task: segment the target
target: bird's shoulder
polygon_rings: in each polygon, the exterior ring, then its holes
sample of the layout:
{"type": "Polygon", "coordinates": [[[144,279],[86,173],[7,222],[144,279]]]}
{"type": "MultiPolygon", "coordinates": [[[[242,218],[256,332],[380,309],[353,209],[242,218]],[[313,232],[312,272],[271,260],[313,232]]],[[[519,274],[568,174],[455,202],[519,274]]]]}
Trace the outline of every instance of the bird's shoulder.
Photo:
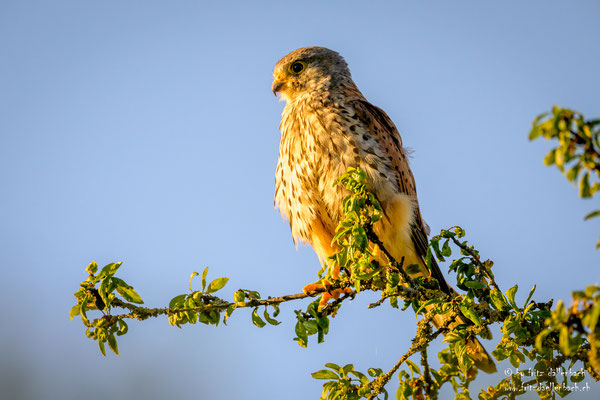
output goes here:
{"type": "Polygon", "coordinates": [[[410,167],[407,149],[403,147],[402,139],[396,126],[385,111],[369,102],[363,97],[351,98],[346,103],[346,107],[349,107],[353,113],[352,117],[361,127],[365,135],[372,138],[378,144],[383,156],[390,166],[399,184],[400,191],[408,195],[416,197],[416,189],[412,172],[410,167]]]}

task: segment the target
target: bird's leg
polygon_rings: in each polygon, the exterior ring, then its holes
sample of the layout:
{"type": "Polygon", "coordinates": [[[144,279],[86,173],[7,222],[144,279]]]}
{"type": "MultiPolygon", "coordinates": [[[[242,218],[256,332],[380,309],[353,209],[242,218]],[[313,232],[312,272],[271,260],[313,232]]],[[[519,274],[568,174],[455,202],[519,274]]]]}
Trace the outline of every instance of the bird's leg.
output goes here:
{"type": "Polygon", "coordinates": [[[328,276],[331,280],[325,279],[321,279],[320,281],[306,285],[303,289],[304,294],[313,296],[323,292],[318,309],[321,310],[331,298],[336,299],[342,294],[347,293],[351,293],[352,289],[348,287],[345,288],[335,287],[340,278],[340,267],[337,262],[333,261],[333,264],[328,264],[329,257],[337,253],[340,249],[339,245],[331,243],[333,237],[321,223],[315,222],[312,226],[311,245],[317,254],[320,260],[325,263],[325,266],[329,272],[328,276]]]}
{"type": "MultiPolygon", "coordinates": [[[[331,268],[329,275],[333,280],[339,280],[340,268],[335,262],[333,266],[328,265],[327,261],[330,256],[336,253],[340,249],[334,248],[331,242],[333,237],[323,226],[320,222],[314,221],[311,227],[311,231],[312,233],[310,243],[312,247],[315,251],[320,261],[324,263],[325,267],[329,270],[331,268]]],[[[319,282],[308,284],[303,289],[304,293],[311,295],[321,291],[324,287],[328,293],[330,290],[331,284],[325,280],[320,280],[319,282]]]]}

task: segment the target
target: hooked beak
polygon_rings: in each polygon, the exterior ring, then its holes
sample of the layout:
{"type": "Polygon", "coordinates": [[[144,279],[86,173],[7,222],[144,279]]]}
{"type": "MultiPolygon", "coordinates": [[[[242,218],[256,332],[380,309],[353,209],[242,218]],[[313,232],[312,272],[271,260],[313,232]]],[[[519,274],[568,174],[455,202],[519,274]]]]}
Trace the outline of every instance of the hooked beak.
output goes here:
{"type": "Polygon", "coordinates": [[[275,96],[277,96],[277,93],[282,90],[282,89],[285,84],[285,82],[280,80],[274,80],[272,84],[272,91],[275,96]]]}

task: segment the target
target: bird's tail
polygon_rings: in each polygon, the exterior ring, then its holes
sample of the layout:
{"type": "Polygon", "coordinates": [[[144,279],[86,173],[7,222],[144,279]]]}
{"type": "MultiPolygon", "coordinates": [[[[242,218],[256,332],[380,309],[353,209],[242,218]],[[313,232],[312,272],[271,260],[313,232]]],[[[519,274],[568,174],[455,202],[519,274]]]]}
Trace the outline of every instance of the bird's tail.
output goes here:
{"type": "MultiPolygon", "coordinates": [[[[476,337],[469,337],[466,342],[466,350],[468,355],[473,361],[475,366],[479,369],[487,373],[494,373],[498,371],[492,358],[481,343],[476,337]]],[[[422,257],[408,259],[408,262],[418,263],[421,267],[421,271],[413,274],[412,277],[423,276],[429,276],[435,278],[439,283],[441,290],[449,294],[456,294],[456,292],[446,281],[435,259],[432,259],[431,270],[428,270],[422,257]]],[[[449,324],[448,329],[450,332],[457,326],[462,324],[473,325],[471,321],[462,315],[458,315],[453,322],[449,324]]],[[[449,317],[446,315],[438,315],[433,316],[432,324],[437,328],[441,328],[449,317]]],[[[436,306],[434,304],[426,307],[427,311],[436,306]]],[[[488,330],[487,338],[492,338],[491,332],[488,330]]]]}
{"type": "MultiPolygon", "coordinates": [[[[410,271],[412,277],[423,276],[431,277],[437,280],[442,291],[451,295],[457,292],[447,283],[434,257],[433,257],[430,268],[426,267],[425,258],[427,252],[428,242],[424,230],[412,227],[409,235],[414,249],[407,251],[406,243],[408,238],[403,236],[402,232],[396,229],[380,227],[374,227],[376,233],[383,243],[390,244],[385,248],[398,261],[403,259],[405,268],[411,265],[419,265],[419,271],[410,271]]],[[[467,353],[478,369],[488,373],[496,373],[496,367],[494,361],[477,338],[468,338],[466,346],[467,353]]],[[[388,207],[388,213],[390,221],[399,221],[403,210],[401,201],[398,207],[388,207]]],[[[372,251],[374,259],[385,265],[389,259],[376,245],[372,251]]],[[[460,314],[448,327],[450,331],[460,324],[472,325],[473,323],[460,314]]],[[[443,315],[436,315],[431,322],[437,328],[443,326],[447,316],[443,315]]],[[[431,304],[426,310],[436,306],[431,304]]],[[[488,339],[492,334],[488,332],[488,339]]]]}

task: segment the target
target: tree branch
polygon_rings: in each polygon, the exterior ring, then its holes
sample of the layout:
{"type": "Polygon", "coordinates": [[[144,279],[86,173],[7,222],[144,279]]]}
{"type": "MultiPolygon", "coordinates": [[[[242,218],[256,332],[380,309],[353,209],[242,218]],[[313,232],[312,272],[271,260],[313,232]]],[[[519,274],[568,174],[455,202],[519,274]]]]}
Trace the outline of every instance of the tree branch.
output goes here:
{"type": "Polygon", "coordinates": [[[225,310],[232,305],[236,305],[236,308],[252,308],[262,306],[271,306],[280,304],[284,302],[303,299],[316,296],[327,291],[325,288],[317,288],[309,294],[304,293],[300,293],[275,297],[270,297],[267,299],[252,299],[248,301],[235,303],[226,301],[214,296],[203,294],[201,298],[209,300],[216,300],[218,302],[191,308],[148,308],[134,305],[116,298],[112,300],[111,305],[117,307],[129,310],[131,313],[113,316],[120,319],[127,318],[142,320],[152,317],[157,317],[161,315],[169,315],[183,312],[192,311],[200,312],[214,310],[221,311],[225,310]]]}

